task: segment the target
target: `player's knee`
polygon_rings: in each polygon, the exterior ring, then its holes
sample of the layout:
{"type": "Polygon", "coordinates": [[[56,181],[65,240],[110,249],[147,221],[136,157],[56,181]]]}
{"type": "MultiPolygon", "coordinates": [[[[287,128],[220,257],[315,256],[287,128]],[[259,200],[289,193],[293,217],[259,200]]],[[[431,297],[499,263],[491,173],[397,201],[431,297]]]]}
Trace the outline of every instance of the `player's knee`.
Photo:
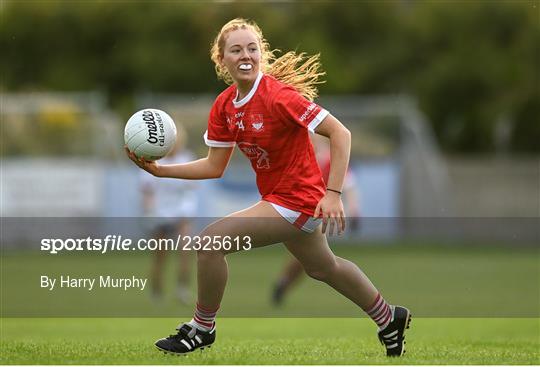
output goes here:
{"type": "Polygon", "coordinates": [[[334,261],[326,266],[318,268],[306,268],[305,270],[307,275],[312,278],[319,281],[325,282],[330,279],[336,268],[336,265],[334,261]]]}
{"type": "Polygon", "coordinates": [[[226,255],[220,250],[202,250],[202,249],[197,251],[197,260],[200,262],[210,262],[216,259],[220,259],[224,257],[226,255]]]}
{"type": "Polygon", "coordinates": [[[327,275],[324,271],[315,269],[306,269],[306,274],[310,277],[316,280],[323,281],[326,279],[327,275]]]}
{"type": "Polygon", "coordinates": [[[196,251],[198,260],[210,260],[216,258],[223,257],[225,253],[219,241],[212,241],[212,239],[220,238],[221,237],[214,224],[212,224],[201,231],[197,237],[201,239],[200,246],[197,246],[196,251]]]}

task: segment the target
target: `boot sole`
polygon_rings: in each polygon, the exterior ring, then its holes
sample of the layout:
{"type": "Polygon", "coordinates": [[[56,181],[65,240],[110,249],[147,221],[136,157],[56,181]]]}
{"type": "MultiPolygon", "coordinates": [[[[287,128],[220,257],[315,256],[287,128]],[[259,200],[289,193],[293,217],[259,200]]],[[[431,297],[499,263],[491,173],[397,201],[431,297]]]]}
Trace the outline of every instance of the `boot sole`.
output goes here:
{"type": "Polygon", "coordinates": [[[160,346],[155,345],[155,346],[159,351],[164,353],[165,354],[169,354],[179,356],[184,356],[197,350],[199,350],[203,351],[205,348],[210,349],[211,347],[211,345],[202,346],[200,347],[196,347],[193,349],[189,351],[185,352],[176,352],[164,349],[159,347],[160,346]]]}

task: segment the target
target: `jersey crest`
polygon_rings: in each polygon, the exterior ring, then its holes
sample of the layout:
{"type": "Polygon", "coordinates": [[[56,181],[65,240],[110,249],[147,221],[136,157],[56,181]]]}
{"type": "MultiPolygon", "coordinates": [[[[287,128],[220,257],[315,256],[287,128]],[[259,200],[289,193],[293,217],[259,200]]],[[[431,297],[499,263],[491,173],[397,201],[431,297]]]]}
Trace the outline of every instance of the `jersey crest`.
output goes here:
{"type": "Polygon", "coordinates": [[[263,114],[251,114],[249,117],[249,121],[251,125],[253,131],[258,132],[260,132],[264,130],[264,125],[263,114]]]}

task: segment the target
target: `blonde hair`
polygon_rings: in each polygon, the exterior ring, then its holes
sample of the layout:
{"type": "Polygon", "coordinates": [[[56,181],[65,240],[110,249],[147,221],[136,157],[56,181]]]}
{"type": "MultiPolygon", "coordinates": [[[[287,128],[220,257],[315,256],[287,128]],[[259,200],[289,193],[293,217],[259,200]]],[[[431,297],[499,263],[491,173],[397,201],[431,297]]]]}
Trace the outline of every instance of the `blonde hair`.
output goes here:
{"type": "Polygon", "coordinates": [[[290,51],[278,57],[274,56],[279,50],[271,50],[268,42],[264,37],[260,28],[255,22],[240,18],[237,18],[230,21],[223,26],[213,42],[210,51],[211,58],[214,63],[217,76],[229,85],[233,84],[233,80],[225,66],[221,65],[220,61],[224,55],[225,37],[229,32],[241,29],[249,29],[255,34],[259,42],[261,55],[260,66],[260,70],[266,74],[270,75],[282,82],[293,87],[308,100],[313,101],[318,95],[317,85],[326,82],[320,79],[326,73],[321,69],[320,54],[309,56],[302,52],[298,54],[294,51],[290,51]]]}

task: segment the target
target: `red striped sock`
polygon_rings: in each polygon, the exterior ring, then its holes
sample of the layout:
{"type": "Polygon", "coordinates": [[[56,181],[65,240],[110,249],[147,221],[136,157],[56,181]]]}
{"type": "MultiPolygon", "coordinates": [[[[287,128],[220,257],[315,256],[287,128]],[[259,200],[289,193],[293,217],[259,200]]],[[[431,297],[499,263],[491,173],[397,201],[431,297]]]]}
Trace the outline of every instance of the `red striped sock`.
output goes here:
{"type": "Polygon", "coordinates": [[[214,326],[216,316],[218,309],[219,311],[219,306],[213,309],[203,306],[197,303],[195,313],[193,318],[190,323],[194,326],[202,330],[206,331],[210,331],[214,326]]]}
{"type": "Polygon", "coordinates": [[[390,322],[392,317],[392,311],[390,306],[379,293],[370,307],[365,311],[370,317],[378,326],[380,330],[384,329],[390,322]]]}

